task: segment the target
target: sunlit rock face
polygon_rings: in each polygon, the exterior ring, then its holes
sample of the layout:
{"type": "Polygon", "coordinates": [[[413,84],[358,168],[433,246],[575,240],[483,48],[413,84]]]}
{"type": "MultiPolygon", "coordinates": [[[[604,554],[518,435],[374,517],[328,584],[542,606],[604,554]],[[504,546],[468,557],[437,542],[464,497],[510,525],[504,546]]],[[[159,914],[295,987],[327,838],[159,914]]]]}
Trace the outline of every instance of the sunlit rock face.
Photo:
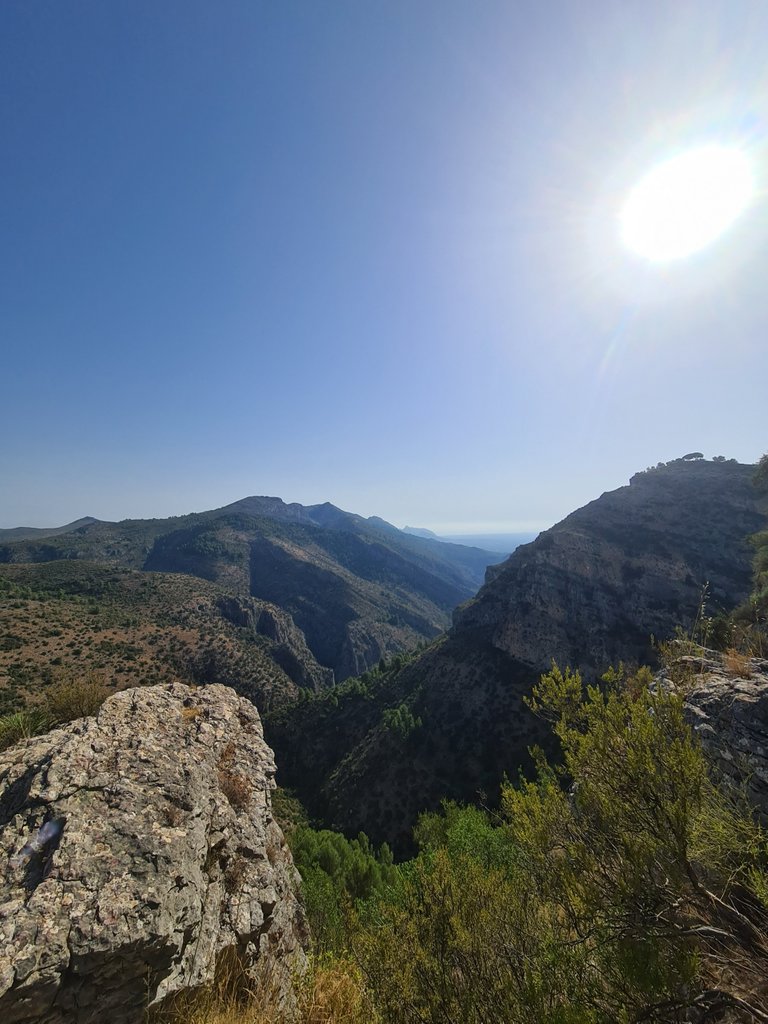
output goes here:
{"type": "Polygon", "coordinates": [[[302,907],[296,893],[297,875],[280,829],[272,817],[270,796],[275,769],[272,753],[263,740],[260,718],[253,704],[218,684],[195,689],[177,684],[123,691],[107,700],[96,718],[84,719],[0,753],[0,856],[7,866],[0,881],[0,1016],[6,1024],[87,1024],[104,1021],[139,1024],[145,1007],[178,990],[211,981],[218,958],[227,951],[238,954],[256,980],[269,981],[276,1004],[290,1004],[292,973],[303,966],[307,931],[302,907]]]}

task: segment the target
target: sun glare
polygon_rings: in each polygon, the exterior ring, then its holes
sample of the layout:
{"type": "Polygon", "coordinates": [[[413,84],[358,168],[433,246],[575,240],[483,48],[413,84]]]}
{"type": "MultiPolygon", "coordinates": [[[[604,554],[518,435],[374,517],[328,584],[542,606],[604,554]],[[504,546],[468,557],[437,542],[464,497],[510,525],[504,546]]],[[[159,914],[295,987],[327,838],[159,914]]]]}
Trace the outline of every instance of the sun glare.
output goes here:
{"type": "Polygon", "coordinates": [[[642,257],[655,262],[675,260],[700,250],[718,237],[746,209],[755,192],[750,161],[741,150],[718,145],[709,145],[683,153],[656,166],[632,190],[620,214],[621,238],[629,248],[642,257]]]}

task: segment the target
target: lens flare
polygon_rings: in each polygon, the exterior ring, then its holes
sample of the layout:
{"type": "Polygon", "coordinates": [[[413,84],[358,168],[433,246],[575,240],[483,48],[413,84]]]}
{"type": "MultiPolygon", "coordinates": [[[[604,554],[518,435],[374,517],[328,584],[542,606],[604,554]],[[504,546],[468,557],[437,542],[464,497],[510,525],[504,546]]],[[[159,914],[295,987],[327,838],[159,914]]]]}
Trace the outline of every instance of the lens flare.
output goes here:
{"type": "Polygon", "coordinates": [[[620,232],[624,244],[641,257],[654,262],[672,261],[689,255],[705,247],[723,233],[745,210],[754,196],[755,189],[750,160],[740,149],[718,145],[709,145],[685,152],[654,167],[630,193],[620,213],[620,232]]]}

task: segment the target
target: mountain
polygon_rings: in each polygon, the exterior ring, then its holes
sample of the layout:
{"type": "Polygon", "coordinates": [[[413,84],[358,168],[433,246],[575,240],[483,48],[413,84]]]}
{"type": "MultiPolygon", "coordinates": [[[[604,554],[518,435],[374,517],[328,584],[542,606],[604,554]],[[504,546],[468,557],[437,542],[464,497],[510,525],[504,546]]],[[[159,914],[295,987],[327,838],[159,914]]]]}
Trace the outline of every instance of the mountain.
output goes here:
{"type": "Polygon", "coordinates": [[[63,526],[50,528],[23,527],[4,529],[0,529],[0,543],[24,540],[38,540],[73,532],[81,528],[99,522],[92,517],[84,517],[63,526]]]}
{"type": "Polygon", "coordinates": [[[529,711],[523,700],[551,661],[580,668],[591,680],[618,661],[654,661],[652,637],[667,638],[678,624],[689,630],[698,615],[705,585],[708,614],[731,610],[749,594],[752,568],[748,536],[765,526],[766,512],[750,482],[755,467],[725,462],[677,462],[634,476],[629,485],[601,496],[515,552],[507,561],[488,570],[487,581],[475,598],[456,610],[452,628],[403,669],[386,672],[335,694],[337,707],[327,700],[314,700],[272,717],[268,729],[285,785],[293,786],[314,814],[353,834],[362,828],[377,842],[385,839],[405,848],[417,814],[445,797],[473,800],[482,792],[492,800],[504,772],[514,777],[520,767],[531,769],[529,746],[546,743],[550,730],[529,711]]]}
{"type": "Polygon", "coordinates": [[[412,535],[428,539],[439,540],[439,536],[432,531],[424,528],[417,528],[408,526],[404,526],[403,532],[412,535]]]}
{"type": "Polygon", "coordinates": [[[218,509],[169,519],[127,520],[116,523],[90,521],[64,532],[0,542],[0,563],[90,562],[147,572],[183,574],[207,580],[238,599],[253,598],[281,607],[304,635],[313,657],[339,680],[356,675],[389,656],[406,651],[435,636],[449,624],[451,609],[475,593],[494,554],[482,550],[409,536],[378,517],[364,518],[326,503],[312,506],[287,504],[277,497],[252,496],[218,509]]]}

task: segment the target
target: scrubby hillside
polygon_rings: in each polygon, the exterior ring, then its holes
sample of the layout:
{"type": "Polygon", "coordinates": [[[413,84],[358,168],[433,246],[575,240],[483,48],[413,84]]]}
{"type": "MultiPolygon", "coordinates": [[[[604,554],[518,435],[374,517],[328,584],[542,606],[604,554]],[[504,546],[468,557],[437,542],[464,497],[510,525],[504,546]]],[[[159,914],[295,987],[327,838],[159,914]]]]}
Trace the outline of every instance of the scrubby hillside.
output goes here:
{"type": "Polygon", "coordinates": [[[62,562],[61,574],[66,575],[66,563],[84,561],[150,572],[181,573],[214,583],[234,596],[270,602],[285,610],[303,633],[316,660],[341,680],[370,668],[382,658],[412,649],[426,639],[431,639],[449,624],[451,610],[476,592],[486,567],[498,557],[478,549],[413,537],[376,518],[366,519],[343,511],[328,503],[316,506],[287,505],[278,498],[251,497],[217,510],[164,520],[128,520],[118,523],[91,521],[62,532],[47,531],[46,537],[0,542],[0,564],[62,562]]]}
{"type": "Polygon", "coordinates": [[[220,682],[231,684],[265,709],[296,699],[300,688],[317,689],[331,683],[331,672],[318,665],[289,616],[274,606],[251,598],[236,598],[215,584],[179,574],[150,573],[81,561],[0,565],[0,711],[12,711],[25,702],[36,702],[47,685],[59,679],[95,672],[117,688],[182,679],[197,683],[220,682]]]}

